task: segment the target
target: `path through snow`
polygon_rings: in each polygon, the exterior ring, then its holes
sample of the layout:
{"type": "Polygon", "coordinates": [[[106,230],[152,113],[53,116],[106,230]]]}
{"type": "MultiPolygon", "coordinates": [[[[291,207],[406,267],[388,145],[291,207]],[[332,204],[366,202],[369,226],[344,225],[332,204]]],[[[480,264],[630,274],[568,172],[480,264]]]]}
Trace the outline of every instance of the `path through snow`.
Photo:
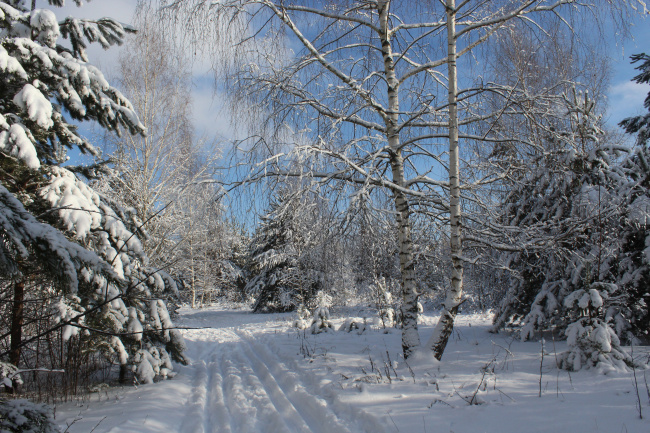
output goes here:
{"type": "MultiPolygon", "coordinates": [[[[442,362],[418,358],[407,363],[401,358],[399,330],[384,330],[376,323],[363,332],[332,332],[313,335],[291,328],[292,314],[260,315],[212,307],[201,310],[183,309],[177,323],[181,326],[203,328],[184,330],[191,365],[179,368],[179,374],[173,379],[146,386],[113,389],[107,394],[91,396],[90,402],[62,405],[57,410],[57,420],[66,426],[79,418],[69,429],[69,433],[255,433],[434,433],[517,433],[524,431],[531,433],[596,433],[607,432],[646,433],[650,431],[650,392],[646,386],[650,381],[650,371],[615,372],[605,376],[589,370],[569,374],[557,369],[555,359],[566,347],[565,341],[520,341],[508,333],[490,334],[490,316],[485,314],[465,314],[459,316],[442,362]],[[641,401],[644,418],[639,419],[638,406],[641,401]]],[[[438,318],[423,315],[420,333],[427,336],[438,318]]],[[[650,364],[650,347],[634,348],[635,357],[650,364]]],[[[343,309],[332,316],[336,330],[348,316],[343,309]]],[[[347,313],[365,315],[369,324],[375,313],[356,309],[347,313]]]]}
{"type": "Polygon", "coordinates": [[[95,433],[156,432],[205,433],[351,433],[368,431],[383,432],[383,427],[365,414],[357,414],[335,402],[335,396],[321,396],[318,389],[303,380],[305,374],[294,364],[290,369],[264,342],[264,334],[255,331],[270,331],[286,324],[286,316],[261,315],[225,310],[188,310],[182,315],[181,326],[207,328],[186,330],[184,334],[188,348],[189,366],[180,368],[180,374],[173,380],[102,396],[91,397],[91,401],[75,405],[63,405],[56,419],[70,426],[69,433],[87,432],[95,428],[95,433]]]}

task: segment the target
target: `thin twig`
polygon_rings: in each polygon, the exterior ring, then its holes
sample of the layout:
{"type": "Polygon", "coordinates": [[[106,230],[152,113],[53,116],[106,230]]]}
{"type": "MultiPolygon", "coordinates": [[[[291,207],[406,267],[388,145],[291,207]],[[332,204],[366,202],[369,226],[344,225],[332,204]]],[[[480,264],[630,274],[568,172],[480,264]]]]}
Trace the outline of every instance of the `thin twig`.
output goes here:
{"type": "Polygon", "coordinates": [[[636,363],[634,360],[634,351],[633,353],[634,346],[632,346],[631,349],[632,366],[634,382],[635,390],[637,399],[637,403],[639,416],[640,419],[643,419],[642,410],[642,405],[640,397],[637,377],[636,372],[636,363]]]}
{"type": "Polygon", "coordinates": [[[108,417],[106,416],[104,416],[93,428],[89,433],[93,433],[95,430],[101,423],[102,422],[108,417]]]}

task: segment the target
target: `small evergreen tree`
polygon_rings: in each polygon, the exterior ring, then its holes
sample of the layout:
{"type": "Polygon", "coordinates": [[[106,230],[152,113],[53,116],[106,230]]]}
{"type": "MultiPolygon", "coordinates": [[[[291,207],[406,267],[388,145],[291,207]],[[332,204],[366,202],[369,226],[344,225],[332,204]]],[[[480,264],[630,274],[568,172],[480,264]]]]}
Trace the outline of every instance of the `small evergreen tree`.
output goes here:
{"type": "Polygon", "coordinates": [[[324,332],[329,332],[333,330],[333,326],[331,320],[329,308],[332,306],[332,297],[322,291],[318,291],[315,300],[317,306],[314,312],[310,328],[312,334],[318,334],[324,332]]]}
{"type": "Polygon", "coordinates": [[[598,214],[609,198],[605,189],[606,177],[604,173],[610,167],[610,155],[598,144],[603,132],[599,125],[600,119],[594,115],[594,103],[587,97],[574,94],[573,98],[565,97],[568,122],[565,128],[548,136],[544,151],[525,162],[526,170],[506,197],[503,207],[502,222],[506,226],[517,227],[540,245],[533,251],[519,251],[506,254],[505,263],[518,274],[511,280],[509,289],[497,310],[494,321],[496,328],[515,323],[522,325],[522,339],[530,338],[538,330],[553,327],[563,329],[570,323],[563,307],[563,299],[572,292],[601,279],[602,274],[596,242],[603,230],[598,224],[598,214]]]}
{"type": "Polygon", "coordinates": [[[308,249],[312,244],[311,237],[313,228],[305,224],[310,206],[300,201],[297,193],[292,193],[288,190],[281,190],[271,203],[269,213],[262,218],[249,248],[249,266],[252,276],[245,289],[248,294],[256,299],[253,309],[254,312],[278,312],[294,310],[299,304],[308,304],[319,285],[312,269],[308,267],[305,259],[308,249]]]}
{"type": "Polygon", "coordinates": [[[576,290],[564,299],[564,305],[575,319],[565,330],[569,350],[560,354],[558,360],[559,367],[571,371],[576,371],[582,368],[597,368],[606,373],[611,370],[621,369],[625,370],[634,363],[631,357],[621,348],[619,339],[604,313],[607,300],[618,291],[617,286],[612,284],[596,283],[587,288],[576,290]]]}
{"type": "Polygon", "coordinates": [[[4,433],[60,433],[61,431],[54,419],[54,412],[52,408],[44,404],[34,403],[30,401],[21,399],[15,400],[4,400],[0,401],[0,431],[4,433]]]}

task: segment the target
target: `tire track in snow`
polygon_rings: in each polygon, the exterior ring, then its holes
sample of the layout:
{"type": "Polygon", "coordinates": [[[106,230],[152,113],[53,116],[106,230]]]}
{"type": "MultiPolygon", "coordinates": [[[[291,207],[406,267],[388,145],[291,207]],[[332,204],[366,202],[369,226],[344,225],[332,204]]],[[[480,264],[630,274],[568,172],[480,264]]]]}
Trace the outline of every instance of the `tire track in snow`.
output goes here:
{"type": "Polygon", "coordinates": [[[277,401],[276,407],[290,405],[307,425],[307,432],[320,433],[338,432],[343,433],[351,433],[350,429],[328,405],[326,401],[310,393],[298,379],[294,373],[290,372],[279,362],[275,356],[269,356],[270,352],[260,344],[251,340],[249,336],[239,333],[242,338],[242,349],[250,361],[256,374],[277,401]]]}

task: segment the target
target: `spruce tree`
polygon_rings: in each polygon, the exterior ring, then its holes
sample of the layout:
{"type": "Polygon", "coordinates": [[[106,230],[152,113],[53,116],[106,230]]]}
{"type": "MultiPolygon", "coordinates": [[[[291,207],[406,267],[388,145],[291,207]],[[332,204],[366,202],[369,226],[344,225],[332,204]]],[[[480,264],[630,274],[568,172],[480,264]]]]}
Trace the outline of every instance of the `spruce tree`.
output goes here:
{"type": "MultiPolygon", "coordinates": [[[[650,210],[650,170],[648,164],[650,156],[644,135],[647,116],[626,119],[621,125],[629,132],[640,133],[635,146],[608,143],[595,120],[586,115],[585,104],[569,106],[568,115],[581,114],[571,122],[572,129],[559,136],[569,138],[556,150],[551,146],[534,162],[518,187],[513,189],[505,202],[503,217],[506,224],[536,233],[545,246],[506,254],[507,265],[518,272],[495,315],[495,329],[509,325],[521,325],[521,338],[530,338],[538,331],[553,329],[561,331],[568,337],[571,350],[561,355],[561,366],[569,370],[595,366],[606,371],[631,365],[631,360],[620,347],[620,342],[636,343],[640,339],[647,339],[648,334],[650,291],[650,237],[647,232],[650,210]]],[[[634,56],[647,61],[639,68],[647,71],[650,66],[647,57],[634,56]]],[[[636,80],[648,79],[648,75],[640,74],[636,80]]]]}
{"type": "MultiPolygon", "coordinates": [[[[620,122],[620,126],[624,128],[625,132],[629,134],[637,134],[637,145],[645,145],[650,137],[650,110],[650,91],[644,101],[644,106],[649,112],[645,114],[627,118],[620,122]]],[[[641,72],[633,78],[633,81],[639,84],[650,84],[650,56],[645,53],[631,55],[631,63],[642,62],[635,68],[641,72]]]]}
{"type": "MultiPolygon", "coordinates": [[[[101,71],[87,62],[86,48],[88,43],[98,43],[104,48],[121,43],[126,34],[134,30],[112,19],[86,20],[69,17],[59,23],[52,9],[29,9],[23,0],[0,1],[0,77],[4,85],[0,88],[0,271],[5,277],[0,284],[26,288],[23,297],[42,300],[37,308],[53,311],[48,332],[62,332],[63,339],[83,338],[89,351],[104,354],[126,368],[130,366],[142,382],[151,382],[156,375],[167,376],[171,368],[170,356],[184,362],[182,337],[173,327],[164,300],[176,291],[174,280],[162,270],[150,268],[139,239],[144,233],[143,223],[132,210],[94,191],[82,178],[91,178],[102,170],[102,163],[83,167],[65,165],[70,148],[99,158],[99,150],[82,136],[73,120],[98,122],[104,129],[118,133],[144,134],[145,130],[128,100],[106,80],[101,71]],[[68,41],[68,47],[62,45],[62,38],[68,41]]],[[[16,349],[47,335],[28,335],[17,331],[16,349]]],[[[19,317],[12,320],[12,330],[22,331],[24,321],[19,317]]],[[[49,0],[50,6],[63,6],[64,0],[49,0]]]]}
{"type": "Polygon", "coordinates": [[[302,203],[298,194],[285,189],[279,192],[270,204],[268,215],[263,216],[249,248],[249,267],[252,276],[245,289],[248,294],[255,298],[253,312],[272,312],[291,311],[301,304],[308,304],[320,286],[306,262],[307,251],[311,243],[312,227],[308,227],[304,219],[309,207],[302,203]]]}

